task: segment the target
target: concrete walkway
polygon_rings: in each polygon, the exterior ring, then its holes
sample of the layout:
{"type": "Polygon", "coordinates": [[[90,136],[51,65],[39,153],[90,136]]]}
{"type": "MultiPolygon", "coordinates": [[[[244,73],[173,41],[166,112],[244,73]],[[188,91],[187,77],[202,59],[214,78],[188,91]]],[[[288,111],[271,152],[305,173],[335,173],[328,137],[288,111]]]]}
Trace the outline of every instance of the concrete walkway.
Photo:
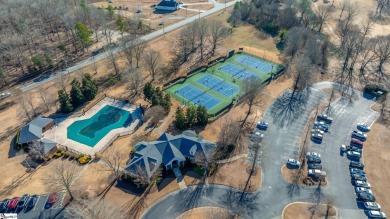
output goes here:
{"type": "Polygon", "coordinates": [[[175,110],[171,110],[173,111],[169,113],[168,116],[166,116],[160,126],[154,130],[156,131],[160,134],[163,134],[164,133],[163,129],[169,121],[174,115],[176,111],[176,109],[173,109],[175,110]]]}
{"type": "Polygon", "coordinates": [[[221,164],[227,163],[237,160],[241,158],[247,157],[247,154],[240,154],[233,157],[229,157],[231,158],[216,161],[216,163],[221,164]]]}

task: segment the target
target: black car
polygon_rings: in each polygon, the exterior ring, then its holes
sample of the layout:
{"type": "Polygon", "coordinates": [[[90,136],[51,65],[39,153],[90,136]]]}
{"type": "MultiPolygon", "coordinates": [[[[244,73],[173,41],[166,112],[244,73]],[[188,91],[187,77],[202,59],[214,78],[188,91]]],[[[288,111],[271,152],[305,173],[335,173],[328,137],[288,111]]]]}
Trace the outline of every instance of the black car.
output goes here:
{"type": "Polygon", "coordinates": [[[18,205],[17,203],[17,208],[21,209],[22,207],[23,209],[26,204],[30,196],[28,194],[24,194],[19,200],[18,205]]]}
{"type": "Polygon", "coordinates": [[[354,168],[363,170],[364,168],[364,164],[360,163],[361,162],[351,161],[349,166],[350,168],[354,168]]]}
{"type": "Polygon", "coordinates": [[[6,212],[9,201],[9,199],[4,199],[0,204],[0,213],[5,213],[6,212]]]}
{"type": "Polygon", "coordinates": [[[321,164],[319,163],[321,163],[321,159],[318,157],[311,156],[307,158],[307,162],[308,164],[313,163],[321,164]]]}
{"type": "Polygon", "coordinates": [[[351,136],[353,138],[357,139],[361,141],[366,141],[366,136],[365,136],[362,134],[355,132],[353,132],[351,136]]]}
{"type": "Polygon", "coordinates": [[[317,116],[317,120],[327,122],[325,123],[331,124],[333,120],[333,118],[328,116],[329,115],[324,114],[320,114],[317,116]]]}
{"type": "Polygon", "coordinates": [[[36,195],[32,195],[34,196],[31,196],[27,203],[27,208],[31,208],[30,209],[34,207],[38,198],[38,196],[36,195]]]}
{"type": "Polygon", "coordinates": [[[322,169],[322,165],[317,163],[309,163],[308,165],[308,169],[317,169],[321,170],[322,169]]]}
{"type": "Polygon", "coordinates": [[[366,193],[357,193],[357,196],[358,200],[364,201],[375,202],[375,198],[372,194],[366,193]]]}

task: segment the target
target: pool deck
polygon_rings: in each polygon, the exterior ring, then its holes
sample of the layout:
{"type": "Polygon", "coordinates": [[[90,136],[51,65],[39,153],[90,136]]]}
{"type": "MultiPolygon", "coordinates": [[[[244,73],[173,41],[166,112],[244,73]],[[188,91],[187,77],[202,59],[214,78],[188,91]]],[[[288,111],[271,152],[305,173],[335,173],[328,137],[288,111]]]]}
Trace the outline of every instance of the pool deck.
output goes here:
{"type": "Polygon", "coordinates": [[[138,125],[142,119],[142,115],[140,110],[137,106],[120,101],[116,100],[106,97],[101,101],[94,106],[89,110],[83,114],[77,116],[73,116],[60,118],[55,119],[55,126],[49,130],[45,132],[43,137],[51,140],[57,142],[58,146],[66,147],[72,151],[76,151],[82,154],[89,155],[94,155],[102,150],[107,145],[118,135],[124,135],[133,133],[137,129],[138,125]],[[88,119],[93,116],[106,105],[108,105],[122,109],[131,112],[133,119],[132,123],[127,127],[119,128],[111,130],[108,134],[103,137],[93,148],[89,146],[73,140],[67,138],[67,129],[70,125],[76,121],[88,119]]]}

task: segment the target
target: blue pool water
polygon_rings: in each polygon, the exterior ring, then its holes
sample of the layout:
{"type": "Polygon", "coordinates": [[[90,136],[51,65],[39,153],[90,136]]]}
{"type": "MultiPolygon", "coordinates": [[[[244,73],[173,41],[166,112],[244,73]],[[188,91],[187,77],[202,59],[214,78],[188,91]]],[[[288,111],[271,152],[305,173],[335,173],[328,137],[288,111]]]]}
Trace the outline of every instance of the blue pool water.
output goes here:
{"type": "Polygon", "coordinates": [[[107,105],[105,106],[89,119],[77,121],[71,124],[67,129],[67,136],[68,138],[86,145],[93,147],[107,134],[112,130],[123,127],[127,127],[132,121],[132,117],[130,112],[122,109],[107,105]]]}

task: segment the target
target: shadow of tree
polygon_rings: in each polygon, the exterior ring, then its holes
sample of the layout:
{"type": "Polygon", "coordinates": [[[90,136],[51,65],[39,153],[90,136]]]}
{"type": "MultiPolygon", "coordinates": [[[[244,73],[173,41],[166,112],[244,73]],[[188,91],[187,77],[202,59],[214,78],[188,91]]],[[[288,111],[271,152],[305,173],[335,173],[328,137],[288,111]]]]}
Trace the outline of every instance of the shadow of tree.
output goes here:
{"type": "Polygon", "coordinates": [[[271,115],[273,118],[276,125],[283,127],[290,125],[299,117],[304,110],[307,104],[308,99],[310,94],[310,89],[306,89],[302,91],[293,93],[291,90],[286,91],[275,100],[271,107],[271,115]]]}

